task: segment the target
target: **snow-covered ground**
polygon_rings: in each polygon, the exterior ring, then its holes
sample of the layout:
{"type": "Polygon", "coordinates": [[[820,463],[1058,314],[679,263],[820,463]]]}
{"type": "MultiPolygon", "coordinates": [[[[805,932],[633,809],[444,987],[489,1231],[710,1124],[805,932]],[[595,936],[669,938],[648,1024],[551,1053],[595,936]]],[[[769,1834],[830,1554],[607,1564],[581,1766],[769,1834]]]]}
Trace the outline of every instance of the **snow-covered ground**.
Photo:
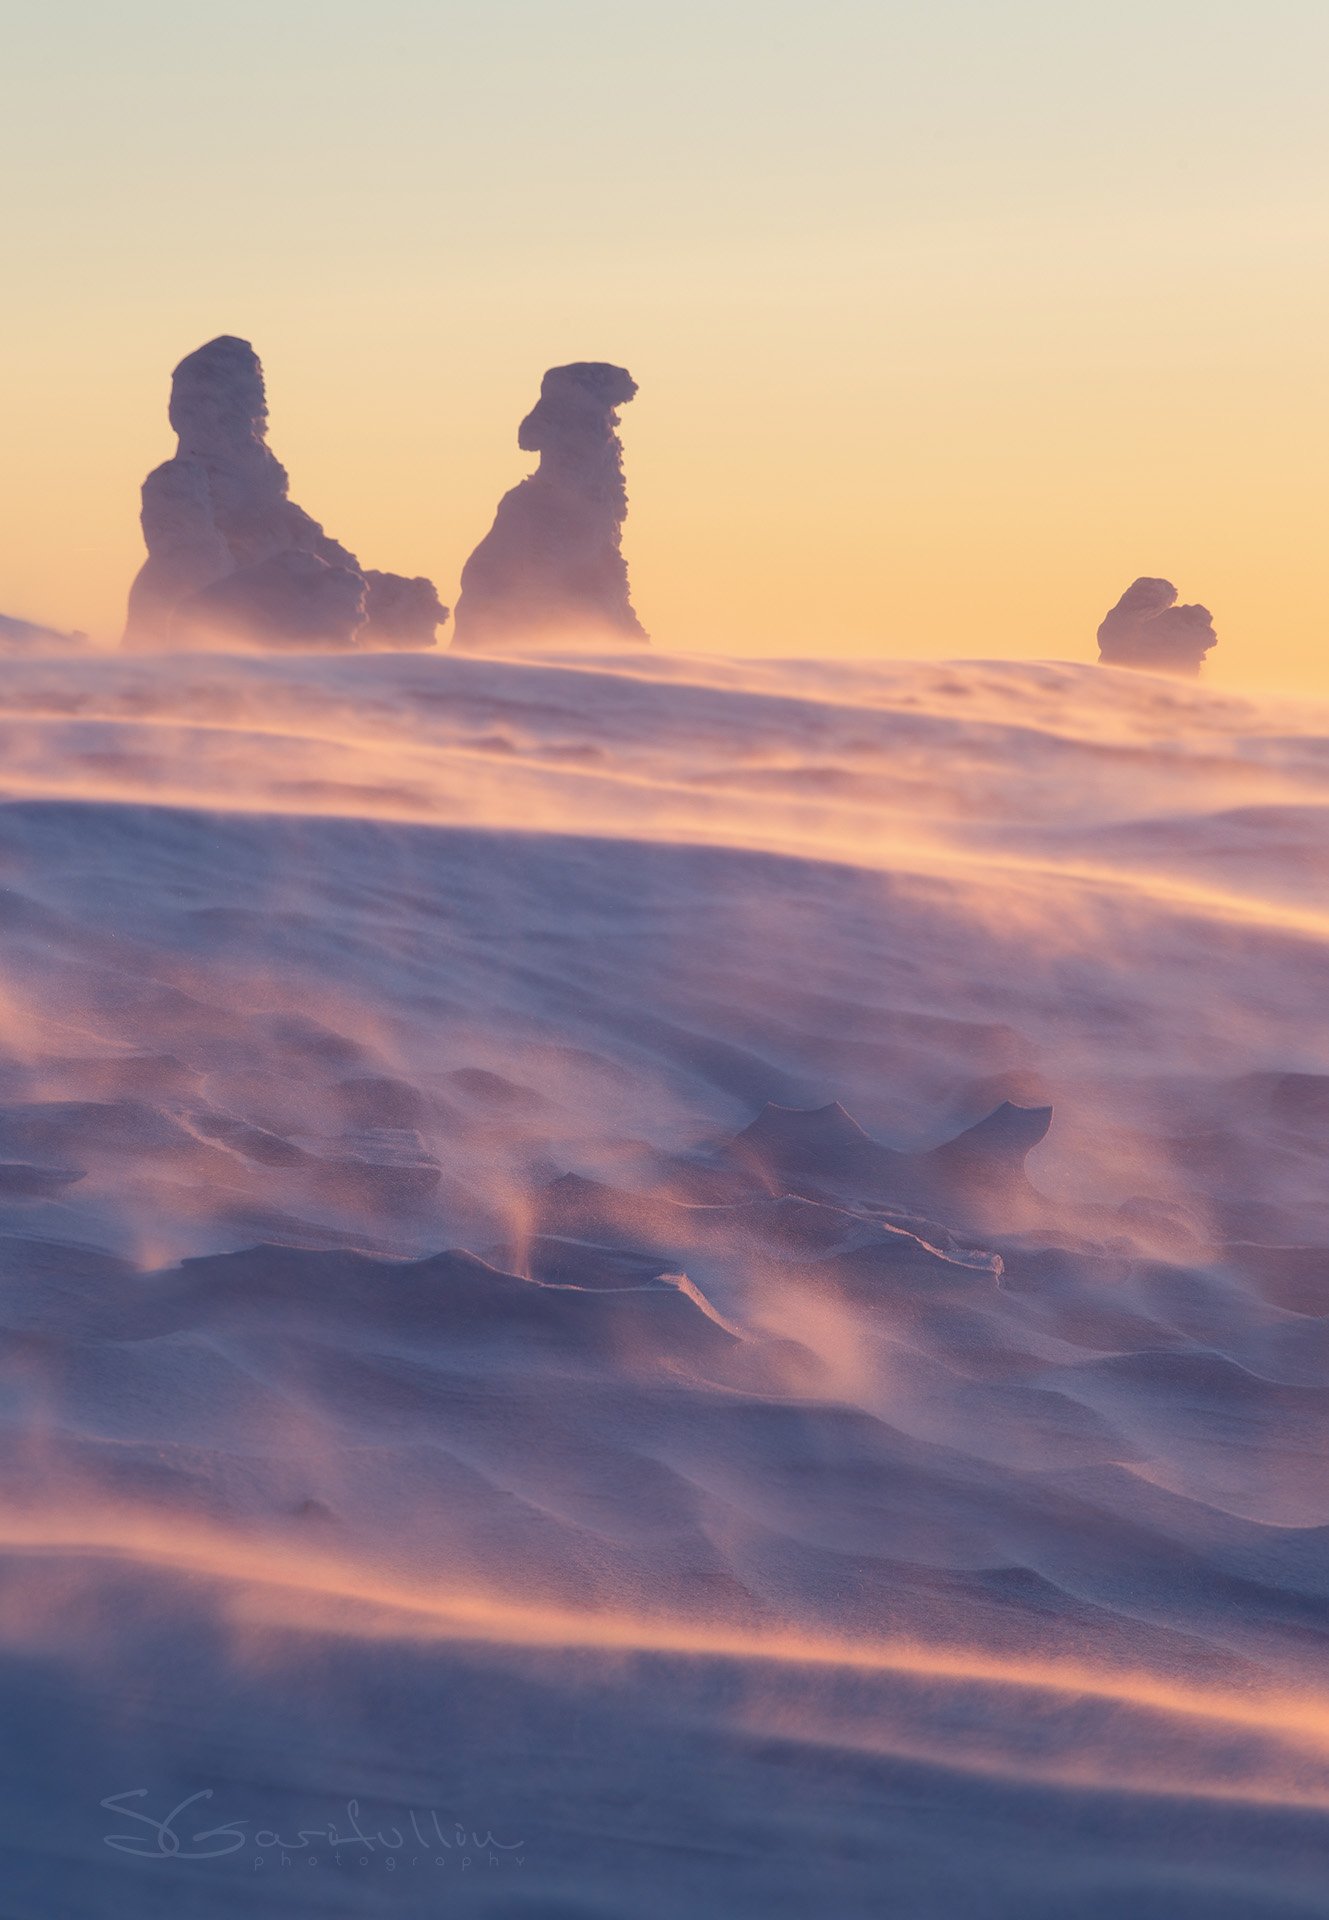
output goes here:
{"type": "Polygon", "coordinates": [[[1205,1920],[1324,1914],[1329,1863],[1329,1198],[1322,1173],[1329,1136],[1329,717],[1111,671],[1051,664],[753,663],[657,655],[610,659],[25,655],[7,660],[0,718],[0,1234],[0,1636],[5,1912],[23,1916],[515,1915],[1205,1920]]]}

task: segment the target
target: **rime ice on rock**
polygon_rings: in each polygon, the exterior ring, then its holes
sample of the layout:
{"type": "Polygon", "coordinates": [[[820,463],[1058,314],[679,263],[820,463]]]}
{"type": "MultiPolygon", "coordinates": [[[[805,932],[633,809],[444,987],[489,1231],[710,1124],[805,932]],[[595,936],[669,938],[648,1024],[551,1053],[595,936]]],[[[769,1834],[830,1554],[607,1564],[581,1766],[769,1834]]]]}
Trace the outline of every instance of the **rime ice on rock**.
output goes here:
{"type": "Polygon", "coordinates": [[[632,399],[637,387],[626,370],[603,363],[576,363],[546,372],[538,402],[519,428],[518,446],[541,456],[538,469],[501,499],[492,529],[466,562],[456,614],[455,645],[479,651],[578,641],[642,644],[648,639],[632,606],[621,540],[627,505],[617,409],[632,399]]]}
{"type": "Polygon", "coordinates": [[[432,581],[422,576],[407,577],[375,570],[365,570],[367,629],[360,637],[361,644],[389,647],[427,647],[435,644],[435,629],[448,619],[448,608],[442,605],[432,581]]]}
{"type": "Polygon", "coordinates": [[[125,644],[134,648],[181,644],[223,633],[264,645],[431,646],[436,625],[447,616],[430,582],[367,570],[289,497],[288,475],[267,444],[267,407],[261,363],[248,342],[223,335],[187,356],[175,370],[168,416],[178,436],[177,454],[149,475],[142,491],[142,526],[149,555],[131,589],[125,644]]]}
{"type": "Polygon", "coordinates": [[[1217,643],[1210,611],[1199,605],[1176,605],[1177,589],[1167,580],[1143,577],[1134,581],[1098,628],[1099,663],[1186,676],[1198,675],[1206,653],[1217,643]]]}

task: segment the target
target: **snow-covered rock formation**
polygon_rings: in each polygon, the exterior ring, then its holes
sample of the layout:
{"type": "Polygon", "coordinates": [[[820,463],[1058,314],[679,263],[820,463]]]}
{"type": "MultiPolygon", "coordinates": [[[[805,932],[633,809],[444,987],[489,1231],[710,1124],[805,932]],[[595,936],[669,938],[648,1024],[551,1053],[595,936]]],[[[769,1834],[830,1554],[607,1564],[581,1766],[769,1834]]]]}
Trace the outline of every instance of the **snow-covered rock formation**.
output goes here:
{"type": "Polygon", "coordinates": [[[627,505],[617,409],[635,396],[636,384],[625,370],[605,363],[576,363],[550,370],[544,378],[538,403],[519,427],[518,446],[541,456],[537,470],[502,498],[491,530],[466,563],[456,615],[455,645],[478,652],[582,641],[643,644],[648,639],[633,608],[621,540],[627,505]]]}
{"type": "Polygon", "coordinates": [[[433,646],[436,626],[448,616],[429,581],[370,571],[289,498],[288,475],[267,444],[267,408],[262,366],[249,342],[223,335],[187,356],[174,371],[169,416],[179,440],[176,455],[147,476],[142,492],[142,524],[149,555],[131,589],[125,645],[136,648],[189,643],[224,635],[264,645],[433,646]]]}
{"type": "Polygon", "coordinates": [[[1198,675],[1206,653],[1217,643],[1210,611],[1199,605],[1177,605],[1177,589],[1166,580],[1142,576],[1131,585],[1101,623],[1097,633],[1100,663],[1186,676],[1198,675]]]}

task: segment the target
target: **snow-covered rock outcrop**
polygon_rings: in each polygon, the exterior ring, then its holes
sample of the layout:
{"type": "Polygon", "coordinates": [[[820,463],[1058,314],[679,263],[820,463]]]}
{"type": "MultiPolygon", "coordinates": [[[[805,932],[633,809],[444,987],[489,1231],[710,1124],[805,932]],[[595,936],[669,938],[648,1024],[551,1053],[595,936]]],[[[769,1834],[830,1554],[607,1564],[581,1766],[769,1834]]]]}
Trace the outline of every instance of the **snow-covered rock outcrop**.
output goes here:
{"type": "Polygon", "coordinates": [[[545,374],[538,403],[519,427],[518,446],[541,456],[537,470],[502,498],[491,530],[466,563],[456,615],[456,646],[481,651],[567,643],[643,643],[648,639],[633,607],[621,541],[627,503],[617,409],[633,398],[637,386],[626,370],[604,363],[573,363],[545,374]]]}
{"type": "Polygon", "coordinates": [[[133,648],[196,643],[231,637],[263,645],[432,646],[437,625],[448,616],[430,582],[369,570],[289,498],[288,475],[267,444],[267,407],[262,365],[248,341],[223,335],[187,356],[175,370],[168,416],[179,438],[176,455],[147,476],[142,492],[142,524],[149,555],[131,589],[125,644],[133,648]]]}
{"type": "Polygon", "coordinates": [[[1198,675],[1206,653],[1218,642],[1209,610],[1199,605],[1177,605],[1178,590],[1166,580],[1142,576],[1131,585],[1101,623],[1097,633],[1100,663],[1179,675],[1198,675]]]}

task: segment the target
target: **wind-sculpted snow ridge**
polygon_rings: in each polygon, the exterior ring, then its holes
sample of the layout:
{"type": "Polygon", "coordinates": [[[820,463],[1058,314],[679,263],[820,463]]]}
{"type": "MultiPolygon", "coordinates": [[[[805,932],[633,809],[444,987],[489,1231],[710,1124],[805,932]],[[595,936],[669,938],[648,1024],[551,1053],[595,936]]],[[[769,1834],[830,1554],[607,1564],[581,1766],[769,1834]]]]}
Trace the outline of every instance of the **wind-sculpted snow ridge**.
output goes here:
{"type": "Polygon", "coordinates": [[[81,647],[87,643],[87,636],[81,632],[66,632],[11,615],[0,615],[0,651],[6,652],[12,649],[42,649],[62,651],[71,647],[81,647]]]}
{"type": "Polygon", "coordinates": [[[695,662],[646,652],[615,665],[373,655],[58,655],[7,660],[0,738],[4,1021],[0,1036],[0,1641],[6,1896],[17,1913],[220,1917],[263,1913],[708,1916],[1281,1917],[1320,1912],[1329,1837],[1329,1262],[1325,717],[1092,667],[695,662]]]}
{"type": "Polygon", "coordinates": [[[520,424],[519,448],[540,454],[539,468],[501,499],[492,529],[466,562],[456,617],[456,646],[473,651],[519,651],[546,646],[641,646],[648,638],[632,605],[621,539],[628,506],[617,409],[633,399],[638,387],[625,370],[605,363],[576,363],[546,372],[537,404],[520,424]]]}
{"type": "Polygon", "coordinates": [[[223,335],[187,356],[174,371],[169,420],[179,439],[176,455],[149,474],[142,490],[142,527],[149,555],[131,588],[124,645],[133,649],[238,642],[262,646],[433,647],[437,626],[448,617],[430,581],[363,569],[356,557],[290,500],[288,475],[267,444],[267,402],[262,366],[249,342],[223,335]]]}

